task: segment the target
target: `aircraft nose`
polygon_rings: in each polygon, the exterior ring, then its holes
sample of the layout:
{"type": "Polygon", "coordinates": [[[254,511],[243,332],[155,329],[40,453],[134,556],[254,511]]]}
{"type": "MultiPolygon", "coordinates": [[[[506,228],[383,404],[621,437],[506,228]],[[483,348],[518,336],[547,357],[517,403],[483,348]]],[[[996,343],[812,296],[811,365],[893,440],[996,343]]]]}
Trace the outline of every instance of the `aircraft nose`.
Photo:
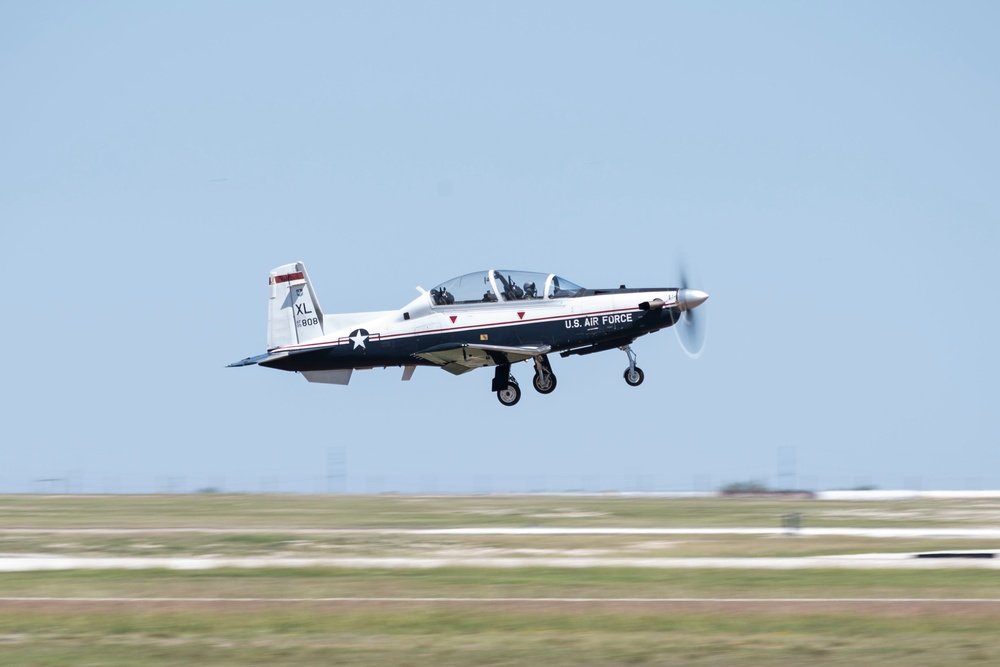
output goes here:
{"type": "Polygon", "coordinates": [[[683,288],[678,290],[677,301],[681,310],[690,310],[704,303],[710,296],[702,290],[683,288]]]}

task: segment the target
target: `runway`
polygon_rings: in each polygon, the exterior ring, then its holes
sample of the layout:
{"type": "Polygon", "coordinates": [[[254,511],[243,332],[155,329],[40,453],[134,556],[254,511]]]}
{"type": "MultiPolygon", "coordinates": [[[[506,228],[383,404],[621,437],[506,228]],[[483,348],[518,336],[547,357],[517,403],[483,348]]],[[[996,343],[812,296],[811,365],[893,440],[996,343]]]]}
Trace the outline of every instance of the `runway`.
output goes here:
{"type": "Polygon", "coordinates": [[[279,603],[286,604],[309,603],[484,603],[595,604],[599,603],[636,604],[758,604],[762,605],[812,603],[819,604],[839,603],[854,604],[1000,604],[1000,598],[707,598],[577,597],[332,597],[298,598],[237,597],[0,597],[0,603],[132,603],[202,603],[206,604],[227,603],[279,603]]]}
{"type": "MultiPolygon", "coordinates": [[[[982,550],[967,554],[953,550],[945,556],[923,553],[878,553],[830,556],[786,557],[599,557],[586,556],[490,557],[467,556],[443,557],[346,557],[204,556],[169,557],[149,556],[85,556],[38,554],[0,554],[0,572],[75,570],[140,570],[155,569],[178,570],[205,570],[221,568],[294,568],[317,567],[367,569],[425,569],[455,567],[492,568],[573,568],[742,569],[798,570],[807,569],[1000,569],[1000,551],[982,550]]],[[[738,536],[860,537],[888,539],[910,539],[919,538],[965,540],[1000,539],[1000,528],[964,527],[940,528],[884,528],[824,527],[793,529],[781,528],[696,527],[668,528],[600,527],[475,527],[408,529],[384,528],[287,528],[279,527],[228,528],[192,526],[187,527],[153,528],[80,527],[76,528],[2,528],[0,535],[140,536],[196,534],[241,535],[251,533],[304,536],[355,535],[404,536],[518,536],[526,538],[556,536],[738,536]]]]}
{"type": "Polygon", "coordinates": [[[809,537],[850,536],[857,537],[892,538],[1000,539],[1000,528],[878,528],[824,527],[792,529],[784,528],[699,528],[563,527],[486,527],[407,529],[379,528],[290,528],[278,526],[227,528],[190,526],[165,528],[119,528],[97,527],[51,528],[1,528],[0,535],[21,535],[42,534],[65,535],[118,535],[199,534],[232,534],[265,533],[292,535],[345,535],[354,534],[416,536],[566,536],[581,535],[664,536],[723,536],[727,535],[760,536],[796,535],[809,537]]]}
{"type": "MultiPolygon", "coordinates": [[[[258,568],[340,568],[363,569],[508,568],[596,568],[701,569],[757,569],[780,570],[829,569],[871,570],[876,569],[1000,569],[1000,557],[917,558],[918,554],[862,554],[854,556],[727,558],[605,558],[581,557],[437,558],[403,557],[294,558],[270,557],[84,557],[62,556],[0,556],[0,572],[58,571],[63,570],[141,570],[158,569],[188,571],[227,568],[249,569],[258,568]]],[[[994,552],[977,552],[997,556],[994,552]]]]}

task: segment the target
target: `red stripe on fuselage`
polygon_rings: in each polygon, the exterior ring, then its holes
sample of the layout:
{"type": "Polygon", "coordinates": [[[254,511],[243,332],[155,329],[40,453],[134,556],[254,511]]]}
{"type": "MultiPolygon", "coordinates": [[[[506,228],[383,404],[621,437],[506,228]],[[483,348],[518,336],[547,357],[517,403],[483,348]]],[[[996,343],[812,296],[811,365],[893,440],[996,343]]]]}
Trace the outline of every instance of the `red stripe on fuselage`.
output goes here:
{"type": "MultiPolygon", "coordinates": [[[[425,330],[409,332],[403,332],[378,336],[379,340],[396,339],[428,335],[432,334],[458,332],[463,330],[493,328],[504,326],[521,326],[539,322],[585,318],[600,315],[633,312],[644,312],[640,309],[634,308],[624,308],[582,313],[577,313],[533,319],[515,320],[487,324],[453,327],[431,330],[425,330]]],[[[341,342],[350,340],[342,337],[336,341],[324,341],[277,348],[274,352],[338,346],[345,343],[341,342]]]]}

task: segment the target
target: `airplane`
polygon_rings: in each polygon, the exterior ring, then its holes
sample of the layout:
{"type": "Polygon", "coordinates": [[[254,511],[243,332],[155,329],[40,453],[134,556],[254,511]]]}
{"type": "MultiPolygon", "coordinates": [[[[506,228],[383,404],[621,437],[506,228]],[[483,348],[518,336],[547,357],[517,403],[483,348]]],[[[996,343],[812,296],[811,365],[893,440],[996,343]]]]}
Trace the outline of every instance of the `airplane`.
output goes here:
{"type": "Polygon", "coordinates": [[[676,325],[682,325],[693,344],[704,340],[692,311],[710,297],[704,291],[688,288],[682,275],[682,287],[587,289],[554,274],[492,269],[463,275],[439,284],[429,291],[417,286],[419,296],[399,310],[342,314],[324,314],[303,262],[294,262],[270,271],[267,353],[237,361],[227,367],[260,366],[301,373],[308,382],[347,385],[354,370],[382,367],[403,367],[402,380],[410,380],[417,366],[436,366],[457,376],[481,367],[495,367],[491,389],[504,407],[518,404],[522,393],[510,366],[526,360],[534,363],[533,387],[541,394],[549,394],[557,387],[549,356],[553,352],[565,357],[618,349],[625,351],[630,362],[623,375],[627,385],[638,386],[645,380],[630,344],[639,337],[676,325]]]}

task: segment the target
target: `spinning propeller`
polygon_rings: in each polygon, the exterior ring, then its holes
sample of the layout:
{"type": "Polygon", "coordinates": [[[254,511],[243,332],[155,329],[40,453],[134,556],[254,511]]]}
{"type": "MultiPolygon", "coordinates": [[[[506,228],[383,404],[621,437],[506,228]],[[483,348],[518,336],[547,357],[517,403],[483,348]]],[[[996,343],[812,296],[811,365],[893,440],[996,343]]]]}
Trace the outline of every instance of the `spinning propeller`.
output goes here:
{"type": "Polygon", "coordinates": [[[681,267],[680,276],[680,282],[677,299],[682,312],[673,328],[677,335],[682,348],[689,357],[697,359],[703,350],[706,338],[705,312],[696,312],[696,308],[707,300],[709,296],[706,292],[696,289],[689,288],[686,272],[681,267]]]}

